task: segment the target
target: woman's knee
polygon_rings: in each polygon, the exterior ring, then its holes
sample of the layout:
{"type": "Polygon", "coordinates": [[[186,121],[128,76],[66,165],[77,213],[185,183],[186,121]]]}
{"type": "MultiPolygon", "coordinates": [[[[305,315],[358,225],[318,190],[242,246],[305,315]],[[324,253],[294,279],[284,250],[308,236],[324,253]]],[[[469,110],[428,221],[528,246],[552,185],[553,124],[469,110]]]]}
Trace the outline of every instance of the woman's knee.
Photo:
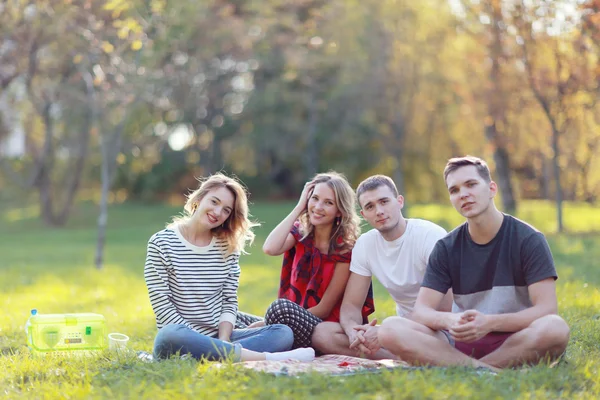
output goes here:
{"type": "Polygon", "coordinates": [[[265,323],[268,325],[281,324],[285,324],[289,318],[290,312],[294,307],[298,307],[298,305],[290,300],[286,299],[275,299],[268,308],[265,314],[265,323]]]}
{"type": "Polygon", "coordinates": [[[280,298],[275,300],[270,304],[270,305],[268,309],[275,310],[283,309],[291,307],[298,306],[296,303],[288,299],[284,298],[280,298]]]}
{"type": "Polygon", "coordinates": [[[176,342],[180,340],[183,333],[190,329],[184,325],[175,324],[171,324],[165,326],[159,330],[155,338],[155,342],[168,343],[176,342]]]}
{"type": "Polygon", "coordinates": [[[183,333],[189,329],[186,325],[172,324],[165,326],[159,330],[155,338],[154,345],[154,356],[160,358],[167,358],[171,355],[176,353],[183,345],[183,333]]]}
{"type": "Polygon", "coordinates": [[[269,336],[269,340],[273,347],[274,352],[286,351],[292,348],[294,341],[294,335],[292,329],[288,326],[281,324],[273,324],[265,327],[265,331],[269,336]]]}

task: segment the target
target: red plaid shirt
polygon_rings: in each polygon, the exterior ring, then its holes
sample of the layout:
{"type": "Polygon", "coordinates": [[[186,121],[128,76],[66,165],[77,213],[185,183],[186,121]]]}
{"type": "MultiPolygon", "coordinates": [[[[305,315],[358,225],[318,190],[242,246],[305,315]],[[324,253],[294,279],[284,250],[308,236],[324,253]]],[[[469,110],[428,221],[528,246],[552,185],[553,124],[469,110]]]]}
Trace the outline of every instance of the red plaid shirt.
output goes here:
{"type": "MultiPolygon", "coordinates": [[[[296,245],[284,254],[278,298],[287,298],[306,309],[316,306],[321,300],[333,276],[336,263],[351,263],[351,251],[344,254],[323,254],[316,248],[312,234],[302,240],[302,236],[299,230],[299,222],[295,222],[291,232],[296,240],[296,245]]],[[[374,312],[373,290],[371,285],[362,310],[363,322],[368,322],[367,316],[374,312]]],[[[334,322],[339,322],[342,299],[340,299],[331,312],[324,320],[334,322]]]]}

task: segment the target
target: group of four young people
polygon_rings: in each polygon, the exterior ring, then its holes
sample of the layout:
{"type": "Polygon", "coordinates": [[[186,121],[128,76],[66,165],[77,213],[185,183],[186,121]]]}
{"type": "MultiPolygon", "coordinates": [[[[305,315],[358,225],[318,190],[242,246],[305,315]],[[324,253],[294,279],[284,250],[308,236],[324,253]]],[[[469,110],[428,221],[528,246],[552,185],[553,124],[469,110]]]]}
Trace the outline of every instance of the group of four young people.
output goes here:
{"type": "Polygon", "coordinates": [[[234,361],[298,359],[305,362],[314,359],[315,351],[375,358],[399,358],[415,365],[464,365],[500,368],[558,358],[566,350],[570,328],[557,314],[555,283],[557,276],[550,249],[543,235],[530,225],[496,209],[493,201],[498,189],[484,160],[468,156],[449,160],[443,173],[452,205],[467,221],[449,233],[427,220],[403,218],[404,199],[388,176],[374,175],[361,182],[355,194],[344,176],[333,172],[320,174],[306,184],[295,208],[269,235],[262,248],[267,255],[284,255],[279,294],[261,319],[238,310],[237,294],[240,272],[239,257],[253,237],[245,190],[238,181],[218,173],[209,177],[189,196],[183,215],[149,239],[144,275],[159,331],[154,342],[154,356],[163,359],[175,354],[188,354],[198,359],[217,360],[232,356],[234,361]],[[397,316],[386,319],[381,326],[367,317],[374,312],[372,276],[376,277],[395,302],[397,316]],[[374,228],[360,236],[356,200],[362,216],[374,228]]]}

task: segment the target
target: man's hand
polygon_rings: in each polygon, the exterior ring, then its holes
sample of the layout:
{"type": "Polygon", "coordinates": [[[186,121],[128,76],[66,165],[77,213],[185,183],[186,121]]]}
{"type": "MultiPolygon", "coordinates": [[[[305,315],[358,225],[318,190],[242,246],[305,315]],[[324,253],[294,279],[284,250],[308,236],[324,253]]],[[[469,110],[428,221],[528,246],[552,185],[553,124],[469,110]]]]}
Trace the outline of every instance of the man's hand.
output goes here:
{"type": "Polygon", "coordinates": [[[461,318],[462,314],[454,313],[445,313],[443,321],[443,325],[445,330],[449,331],[455,326],[461,324],[461,318]]]}
{"type": "Polygon", "coordinates": [[[480,339],[489,333],[491,329],[489,326],[489,318],[484,314],[475,310],[468,310],[460,315],[460,320],[448,330],[455,341],[467,343],[473,342],[480,339]]]}
{"type": "Polygon", "coordinates": [[[356,351],[357,355],[360,355],[360,353],[364,353],[369,350],[362,344],[365,340],[363,335],[363,331],[358,331],[353,329],[347,334],[349,341],[349,348],[356,351]]]}
{"type": "Polygon", "coordinates": [[[377,336],[378,332],[377,319],[373,319],[369,324],[360,325],[353,327],[353,332],[349,335],[350,349],[356,350],[359,354],[363,353],[369,355],[373,354],[378,351],[380,347],[377,336]]]}
{"type": "Polygon", "coordinates": [[[364,347],[366,347],[368,351],[366,354],[371,355],[377,352],[381,347],[378,340],[378,332],[379,326],[363,325],[354,329],[362,329],[367,328],[363,332],[363,337],[365,341],[362,343],[364,347]]]}

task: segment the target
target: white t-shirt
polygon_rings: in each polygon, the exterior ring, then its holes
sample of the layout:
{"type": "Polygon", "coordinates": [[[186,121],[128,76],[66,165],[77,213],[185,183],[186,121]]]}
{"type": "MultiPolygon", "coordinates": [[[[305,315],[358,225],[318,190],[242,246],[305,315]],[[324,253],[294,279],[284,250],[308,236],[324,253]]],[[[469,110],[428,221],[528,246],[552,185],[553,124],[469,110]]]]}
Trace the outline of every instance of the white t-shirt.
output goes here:
{"type": "Polygon", "coordinates": [[[398,316],[403,316],[413,309],[425,272],[429,256],[438,240],[445,236],[447,232],[441,227],[429,221],[420,219],[407,219],[407,229],[401,237],[393,241],[386,241],[376,229],[372,229],[359,237],[352,251],[351,272],[364,276],[375,276],[390,294],[396,303],[396,311],[398,316]]]}

